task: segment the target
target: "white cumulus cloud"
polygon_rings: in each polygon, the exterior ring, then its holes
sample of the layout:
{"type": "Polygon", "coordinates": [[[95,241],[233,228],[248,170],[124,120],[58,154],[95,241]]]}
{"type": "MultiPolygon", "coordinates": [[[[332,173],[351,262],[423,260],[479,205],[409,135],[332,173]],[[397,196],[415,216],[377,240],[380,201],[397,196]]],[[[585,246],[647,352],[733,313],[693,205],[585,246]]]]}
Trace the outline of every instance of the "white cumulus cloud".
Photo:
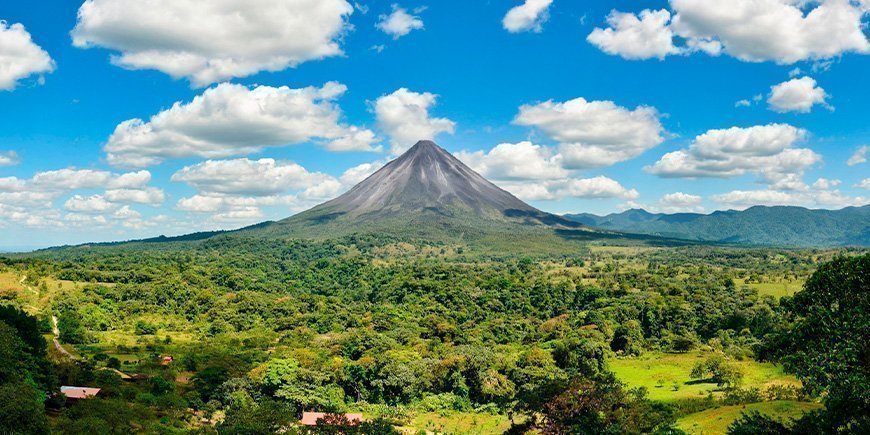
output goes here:
{"type": "Polygon", "coordinates": [[[380,97],[375,101],[374,110],[378,123],[382,130],[390,136],[393,154],[400,154],[411,147],[419,140],[434,140],[439,133],[453,133],[455,128],[455,122],[445,118],[430,117],[429,110],[436,102],[437,95],[427,92],[420,93],[411,91],[405,88],[401,88],[391,93],[380,97]]]}
{"type": "Polygon", "coordinates": [[[22,79],[37,74],[51,73],[55,68],[55,64],[47,52],[32,41],[31,35],[22,24],[18,23],[9,25],[4,21],[0,20],[0,90],[13,90],[22,79]]]}
{"type": "Polygon", "coordinates": [[[737,127],[710,130],[696,138],[689,148],[668,153],[653,165],[645,168],[647,172],[664,177],[717,177],[726,178],[752,173],[757,175],[770,185],[780,188],[799,190],[806,187],[800,179],[806,169],[821,160],[821,156],[809,149],[793,147],[807,135],[805,131],[786,124],[770,124],[745,128],[737,127]]]}
{"type": "Polygon", "coordinates": [[[486,178],[501,180],[534,180],[566,178],[569,172],[561,167],[561,156],[553,153],[549,148],[526,141],[517,143],[502,143],[487,151],[479,151],[473,152],[463,151],[457,152],[455,156],[486,178]]]}
{"type": "Polygon", "coordinates": [[[618,55],[626,59],[647,59],[654,58],[663,59],[669,55],[678,54],[682,51],[673,44],[673,32],[669,26],[670,14],[667,10],[652,11],[647,9],[643,11],[638,15],[616,11],[611,11],[606,20],[610,28],[596,28],[588,35],[587,40],[606,53],[613,55],[618,55]]]}
{"type": "Polygon", "coordinates": [[[526,200],[556,200],[567,197],[582,198],[614,198],[633,199],[639,195],[636,190],[626,188],[611,178],[600,176],[589,178],[579,178],[574,171],[564,168],[562,156],[550,148],[527,141],[516,143],[502,143],[487,151],[461,151],[456,153],[456,157],[489,180],[520,198],[526,200]]]}
{"type": "Polygon", "coordinates": [[[400,7],[396,4],[392,4],[392,13],[388,14],[383,14],[379,16],[379,21],[376,25],[377,28],[396,39],[406,35],[415,30],[421,30],[425,27],[422,19],[418,16],[408,13],[408,11],[400,7]]]}
{"type": "Polygon", "coordinates": [[[855,152],[847,161],[847,166],[854,166],[863,163],[867,162],[867,155],[870,154],[870,146],[866,145],[862,145],[864,146],[859,147],[855,152]]]}
{"type": "Polygon", "coordinates": [[[870,43],[864,31],[864,21],[870,10],[866,1],[842,0],[799,1],[795,0],[670,0],[670,10],[651,11],[645,10],[638,15],[614,11],[607,17],[608,28],[596,28],[587,39],[607,53],[630,59],[664,58],[669,55],[688,54],[700,51],[713,55],[724,53],[744,61],[753,62],[771,61],[781,64],[789,64],[806,60],[826,60],[850,52],[865,54],[870,53],[870,43]]]}
{"type": "Polygon", "coordinates": [[[835,189],[814,188],[808,191],[784,191],[772,189],[754,190],[737,190],[712,196],[712,200],[735,209],[744,209],[756,205],[765,205],[772,206],[776,205],[824,208],[840,208],[850,206],[860,206],[868,204],[870,198],[864,197],[854,197],[846,195],[835,189]]]}
{"type": "Polygon", "coordinates": [[[15,151],[7,151],[3,152],[0,152],[0,166],[12,166],[16,165],[20,163],[20,158],[15,151]]]}
{"type": "Polygon", "coordinates": [[[523,4],[513,7],[507,12],[502,21],[504,29],[512,33],[525,32],[523,31],[541,32],[543,24],[549,19],[549,9],[554,0],[524,0],[523,4]]]}
{"type": "Polygon", "coordinates": [[[753,62],[772,61],[783,64],[790,64],[801,60],[826,59],[848,52],[870,53],[870,43],[863,31],[862,18],[869,10],[867,5],[848,0],[824,0],[817,2],[786,0],[731,0],[727,1],[701,0],[670,0],[671,6],[676,13],[673,25],[676,33],[684,38],[709,39],[720,42],[725,52],[741,60],[753,62]]]}
{"type": "Polygon", "coordinates": [[[76,25],[72,32],[73,45],[80,48],[103,47],[121,53],[112,57],[112,62],[127,69],[156,69],[176,78],[187,77],[194,86],[200,87],[237,77],[249,76],[261,71],[279,71],[309,61],[343,54],[339,43],[349,27],[347,19],[355,10],[346,0],[134,0],[86,0],[80,8],[76,25]]]}
{"type": "Polygon", "coordinates": [[[663,195],[656,203],[655,211],[666,213],[681,213],[686,212],[699,213],[704,212],[704,208],[701,204],[703,199],[701,196],[679,192],[672,193],[663,195]]]}
{"type": "Polygon", "coordinates": [[[374,133],[366,129],[341,123],[342,111],[333,101],[347,91],[345,86],[331,81],[320,88],[312,87],[300,88],[258,86],[253,88],[227,83],[208,89],[188,103],[177,102],[172,107],[153,116],[147,122],[140,119],[127,120],[117,126],[104,148],[110,164],[128,167],[142,167],[159,163],[166,159],[196,156],[212,158],[253,153],[264,147],[297,144],[319,139],[326,148],[336,150],[358,150],[373,151],[374,133]]]}
{"type": "Polygon", "coordinates": [[[833,107],[826,102],[828,96],[823,88],[819,87],[813,78],[804,76],[806,77],[794,78],[785,82],[780,83],[771,87],[771,92],[767,100],[772,110],[779,112],[792,112],[809,113],[814,105],[821,105],[833,111],[833,107]]]}
{"type": "Polygon", "coordinates": [[[322,183],[335,180],[327,174],[309,172],[303,167],[293,162],[283,162],[268,158],[253,160],[243,158],[230,160],[210,160],[191,166],[185,167],[177,172],[171,177],[172,181],[185,182],[201,191],[228,194],[236,194],[258,196],[271,195],[288,191],[312,188],[322,183]]]}
{"type": "Polygon", "coordinates": [[[645,151],[663,142],[664,129],[661,124],[658,111],[653,107],[641,106],[632,110],[617,105],[611,101],[587,101],[581,97],[564,102],[547,101],[539,104],[521,106],[514,123],[519,125],[536,127],[553,139],[559,142],[564,168],[573,169],[607,166],[636,157],[645,151]]]}

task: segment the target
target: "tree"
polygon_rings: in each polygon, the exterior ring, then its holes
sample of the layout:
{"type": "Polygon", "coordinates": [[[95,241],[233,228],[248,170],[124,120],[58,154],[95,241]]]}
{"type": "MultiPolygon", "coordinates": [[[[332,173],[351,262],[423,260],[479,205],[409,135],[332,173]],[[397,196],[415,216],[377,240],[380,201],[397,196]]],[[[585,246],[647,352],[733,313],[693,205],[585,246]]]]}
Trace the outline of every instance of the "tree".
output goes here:
{"type": "Polygon", "coordinates": [[[136,335],[151,335],[156,334],[158,328],[154,325],[140,320],[135,325],[134,331],[136,335]]]}
{"type": "Polygon", "coordinates": [[[771,340],[774,354],[779,356],[787,369],[795,373],[811,391],[824,394],[825,410],[808,414],[797,426],[816,424],[820,431],[839,432],[870,433],[870,328],[870,253],[857,257],[840,257],[819,267],[806,283],[803,291],[797,293],[792,300],[783,302],[788,310],[791,327],[771,340]]]}
{"type": "Polygon", "coordinates": [[[738,387],[742,384],[743,378],[743,373],[738,365],[725,359],[721,354],[715,354],[710,356],[705,360],[697,363],[693,368],[690,375],[694,379],[706,379],[709,375],[709,379],[716,383],[718,387],[729,389],[738,387]]]}
{"type": "Polygon", "coordinates": [[[614,336],[610,344],[611,349],[615,352],[620,352],[627,355],[640,355],[643,350],[643,332],[640,323],[635,320],[629,320],[623,324],[619,325],[614,332],[614,336]]]}
{"type": "Polygon", "coordinates": [[[568,388],[545,404],[541,410],[542,420],[537,426],[545,434],[566,434],[647,433],[678,433],[671,427],[676,420],[669,408],[653,404],[646,397],[646,391],[642,389],[627,391],[612,373],[607,372],[593,378],[578,377],[574,379],[568,388]]]}
{"type": "Polygon", "coordinates": [[[728,435],[787,435],[792,432],[782,423],[767,416],[754,411],[750,413],[742,413],[739,419],[729,425],[727,431],[728,435]]]}
{"type": "Polygon", "coordinates": [[[73,344],[81,344],[86,342],[87,333],[81,322],[81,318],[76,311],[67,310],[58,315],[58,327],[60,340],[66,343],[73,344]]]}
{"type": "Polygon", "coordinates": [[[218,434],[254,434],[275,433],[282,429],[287,428],[292,420],[293,410],[282,404],[273,400],[266,399],[261,401],[229,407],[226,412],[226,418],[217,426],[218,434]]]}
{"type": "Polygon", "coordinates": [[[7,382],[0,385],[0,433],[12,433],[45,434],[50,433],[43,403],[44,395],[30,383],[24,382],[7,382]]]}

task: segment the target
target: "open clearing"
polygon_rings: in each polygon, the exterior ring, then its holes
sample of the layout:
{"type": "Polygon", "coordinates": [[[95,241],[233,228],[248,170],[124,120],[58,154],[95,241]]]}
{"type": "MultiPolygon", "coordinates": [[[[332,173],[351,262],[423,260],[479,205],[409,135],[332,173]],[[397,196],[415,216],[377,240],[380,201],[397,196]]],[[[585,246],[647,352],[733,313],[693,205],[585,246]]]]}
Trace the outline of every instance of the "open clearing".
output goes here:
{"type": "Polygon", "coordinates": [[[682,418],[677,421],[678,428],[690,434],[724,434],[728,426],[744,412],[756,411],[782,420],[794,419],[809,411],[821,408],[822,404],[791,401],[771,401],[744,405],[726,406],[691,414],[682,418]]]}
{"type": "MultiPolygon", "coordinates": [[[[630,387],[646,387],[652,400],[667,402],[683,399],[701,397],[711,393],[717,395],[721,394],[715,383],[692,382],[690,375],[693,365],[707,357],[709,353],[697,351],[683,354],[674,354],[658,352],[649,352],[639,357],[614,359],[610,361],[610,367],[617,377],[630,387]]],[[[796,378],[785,373],[782,368],[770,363],[762,363],[750,360],[737,361],[744,373],[744,387],[755,387],[762,390],[771,385],[801,385],[796,378]]]]}

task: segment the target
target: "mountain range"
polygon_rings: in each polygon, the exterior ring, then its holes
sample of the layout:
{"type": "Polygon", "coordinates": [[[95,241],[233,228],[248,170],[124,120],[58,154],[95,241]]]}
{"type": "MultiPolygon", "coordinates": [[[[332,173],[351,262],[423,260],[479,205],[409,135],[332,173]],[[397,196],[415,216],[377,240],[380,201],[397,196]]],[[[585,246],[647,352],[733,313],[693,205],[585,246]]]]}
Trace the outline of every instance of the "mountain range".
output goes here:
{"type": "Polygon", "coordinates": [[[750,245],[798,247],[870,246],[870,204],[859,207],[848,207],[838,210],[809,209],[795,206],[755,206],[741,211],[731,210],[714,212],[710,214],[688,213],[665,214],[648,212],[642,209],[633,209],[604,216],[589,214],[569,214],[562,217],[590,226],[617,231],[708,242],[750,245]]]}
{"type": "Polygon", "coordinates": [[[602,216],[587,214],[556,215],[539,210],[490,182],[433,142],[423,140],[338,197],[280,221],[268,221],[233,231],[203,232],[174,237],[159,237],[135,241],[141,243],[192,242],[219,237],[260,237],[278,239],[326,239],[365,234],[383,238],[427,240],[443,243],[462,243],[492,251],[529,252],[576,252],[577,242],[605,244],[667,246],[708,243],[804,247],[813,246],[870,246],[870,206],[837,210],[810,210],[798,207],[753,207],[743,211],[720,211],[707,215],[690,213],[670,214],[654,214],[638,209],[602,216]]]}

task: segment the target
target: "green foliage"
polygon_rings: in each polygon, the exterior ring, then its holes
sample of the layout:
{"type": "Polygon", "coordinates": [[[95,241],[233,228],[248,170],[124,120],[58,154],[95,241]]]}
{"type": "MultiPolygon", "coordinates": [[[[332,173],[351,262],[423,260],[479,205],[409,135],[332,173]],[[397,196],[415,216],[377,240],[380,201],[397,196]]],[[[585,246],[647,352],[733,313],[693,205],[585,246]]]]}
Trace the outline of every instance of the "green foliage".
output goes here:
{"type": "Polygon", "coordinates": [[[611,373],[605,373],[594,378],[581,377],[573,380],[567,389],[546,403],[541,411],[542,421],[537,424],[544,434],[561,434],[565,433],[588,434],[623,433],[680,433],[672,427],[675,419],[669,408],[656,405],[649,401],[644,390],[636,390],[626,391],[611,373]]]}
{"type": "Polygon", "coordinates": [[[739,366],[729,361],[722,354],[713,354],[704,361],[699,362],[692,368],[691,377],[695,379],[709,379],[714,382],[720,387],[728,389],[739,388],[743,381],[744,374],[739,366]]]}
{"type": "Polygon", "coordinates": [[[152,335],[157,333],[157,327],[154,325],[141,320],[136,322],[135,326],[134,331],[136,335],[152,335]]]}
{"type": "Polygon", "coordinates": [[[870,288],[870,253],[857,257],[842,257],[821,266],[808,280],[804,290],[796,294],[792,300],[784,302],[789,310],[791,326],[772,339],[773,352],[800,378],[811,391],[826,393],[824,397],[825,410],[809,414],[800,424],[817,427],[821,431],[844,431],[857,433],[870,431],[870,366],[868,360],[870,351],[870,288]]]}
{"type": "Polygon", "coordinates": [[[685,239],[773,246],[800,246],[807,247],[830,246],[870,246],[867,230],[867,223],[870,218],[870,207],[848,207],[838,211],[822,210],[812,210],[801,207],[776,206],[772,207],[756,206],[740,211],[718,211],[709,215],[682,213],[672,215],[651,213],[635,209],[606,216],[584,215],[565,215],[566,218],[597,227],[636,233],[661,235],[685,239]]]}
{"type": "MultiPolygon", "coordinates": [[[[482,413],[500,413],[498,425],[507,426],[508,415],[525,422],[548,404],[564,403],[564,421],[584,421],[595,413],[579,405],[605,397],[616,407],[594,422],[611,430],[669,431],[673,413],[641,392],[607,384],[608,365],[633,386],[645,385],[656,400],[693,397],[697,403],[673,406],[682,413],[723,405],[725,391],[705,399],[709,385],[684,384],[698,353],[718,352],[731,358],[705,366],[703,375],[732,390],[727,398],[738,404],[754,398],[771,399],[767,391],[734,390],[740,373],[728,370],[731,363],[746,367],[746,384],[749,389],[782,372],[766,363],[763,377],[747,365],[756,354],[771,355],[760,342],[791,327],[779,302],[741,284],[754,276],[787,276],[801,282],[817,263],[832,256],[832,252],[755,250],[703,247],[660,249],[608,247],[585,248],[566,255],[484,253],[458,244],[366,235],[319,241],[249,238],[239,235],[205,240],[52,251],[0,263],[42,277],[88,277],[103,282],[51,284],[39,300],[14,301],[58,314],[62,340],[74,343],[84,362],[59,361],[54,371],[67,384],[103,387],[107,398],[131,407],[137,427],[146,432],[209,431],[205,419],[227,417],[217,430],[227,433],[261,433],[287,428],[302,410],[348,412],[378,408],[400,411],[376,413],[406,424],[460,412],[469,424],[482,413]],[[650,378],[648,383],[631,382],[623,364],[649,364],[649,358],[683,358],[674,378],[650,378]],[[106,367],[149,378],[121,383],[106,367]],[[171,366],[158,365],[161,355],[175,356],[171,366]]],[[[95,408],[94,414],[65,412],[54,428],[91,426],[98,432],[118,427],[95,408]]],[[[0,331],[0,341],[15,355],[27,347],[0,331]]],[[[806,399],[784,391],[775,398],[806,399]]]]}
{"type": "Polygon", "coordinates": [[[0,433],[49,434],[49,428],[43,404],[45,397],[32,382],[20,381],[0,382],[0,433]]]}
{"type": "Polygon", "coordinates": [[[739,419],[728,426],[728,435],[787,435],[792,433],[788,428],[779,421],[756,411],[748,413],[743,413],[739,419]]]}
{"type": "Polygon", "coordinates": [[[219,434],[255,434],[274,433],[283,428],[287,428],[293,420],[294,411],[278,401],[266,400],[232,406],[227,410],[225,419],[216,427],[219,434]]]}

